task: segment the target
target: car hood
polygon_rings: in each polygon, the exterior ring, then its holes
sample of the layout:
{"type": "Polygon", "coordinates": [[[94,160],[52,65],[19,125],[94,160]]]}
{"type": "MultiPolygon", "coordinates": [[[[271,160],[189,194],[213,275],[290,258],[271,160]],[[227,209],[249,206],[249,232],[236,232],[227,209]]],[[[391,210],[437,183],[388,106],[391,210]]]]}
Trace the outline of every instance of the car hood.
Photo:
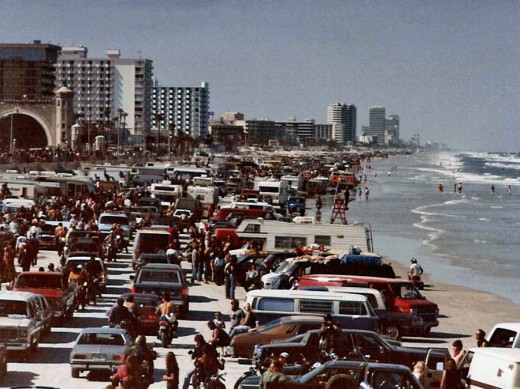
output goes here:
{"type": "Polygon", "coordinates": [[[10,315],[10,317],[1,317],[0,320],[0,329],[3,328],[22,328],[20,329],[28,328],[31,322],[31,320],[25,316],[19,315],[10,315]]]}
{"type": "Polygon", "coordinates": [[[102,345],[101,345],[77,345],[72,348],[72,353],[91,354],[108,354],[112,355],[117,354],[124,354],[127,349],[127,346],[102,345]]]}

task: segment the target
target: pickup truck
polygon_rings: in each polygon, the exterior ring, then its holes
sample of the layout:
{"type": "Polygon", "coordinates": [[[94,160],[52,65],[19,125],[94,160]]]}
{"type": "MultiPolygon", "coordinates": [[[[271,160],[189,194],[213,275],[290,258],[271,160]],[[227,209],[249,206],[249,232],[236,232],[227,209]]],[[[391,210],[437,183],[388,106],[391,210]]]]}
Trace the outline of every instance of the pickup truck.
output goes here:
{"type": "Polygon", "coordinates": [[[495,325],[487,337],[488,347],[518,348],[520,348],[520,323],[500,323],[495,325]]]}
{"type": "Polygon", "coordinates": [[[75,284],[68,284],[60,272],[22,272],[17,276],[13,290],[18,291],[25,291],[43,295],[48,300],[52,307],[54,321],[62,324],[68,319],[72,318],[76,305],[77,288],[75,284]]]}
{"type": "MultiPolygon", "coordinates": [[[[449,355],[447,349],[431,350],[425,348],[396,346],[385,339],[375,332],[355,329],[343,329],[335,350],[338,357],[362,361],[374,361],[386,363],[397,363],[412,368],[416,361],[428,359],[434,365],[438,362],[443,362],[445,357],[449,355]]],[[[253,354],[253,363],[257,366],[265,366],[266,361],[273,355],[279,355],[283,352],[289,352],[288,363],[296,363],[300,361],[302,355],[311,363],[318,361],[320,356],[319,343],[320,339],[319,330],[310,330],[303,334],[281,341],[255,347],[253,354]]]]}

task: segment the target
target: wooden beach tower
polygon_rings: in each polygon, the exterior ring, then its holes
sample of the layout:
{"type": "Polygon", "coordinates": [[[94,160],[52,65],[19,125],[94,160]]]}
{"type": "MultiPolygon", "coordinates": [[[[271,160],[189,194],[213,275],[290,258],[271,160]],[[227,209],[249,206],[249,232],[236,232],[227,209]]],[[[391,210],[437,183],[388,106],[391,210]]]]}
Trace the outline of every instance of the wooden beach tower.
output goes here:
{"type": "Polygon", "coordinates": [[[345,224],[346,225],[348,224],[346,214],[348,209],[348,205],[346,204],[344,199],[336,195],[334,199],[334,201],[331,216],[331,224],[334,224],[338,218],[341,222],[341,224],[345,224]]]}

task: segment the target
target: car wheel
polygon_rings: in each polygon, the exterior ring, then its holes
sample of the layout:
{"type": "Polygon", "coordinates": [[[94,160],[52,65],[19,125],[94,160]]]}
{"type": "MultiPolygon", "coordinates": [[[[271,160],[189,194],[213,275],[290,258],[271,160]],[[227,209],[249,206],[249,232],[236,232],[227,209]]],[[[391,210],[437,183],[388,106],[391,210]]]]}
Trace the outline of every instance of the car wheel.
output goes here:
{"type": "Polygon", "coordinates": [[[430,335],[431,329],[429,326],[428,328],[426,328],[422,331],[421,332],[421,336],[426,337],[428,337],[430,335]]]}
{"type": "Polygon", "coordinates": [[[3,381],[7,374],[7,362],[4,362],[4,363],[1,369],[0,370],[0,381],[3,381]]]}
{"type": "Polygon", "coordinates": [[[74,378],[79,378],[80,372],[80,370],[76,368],[71,368],[71,377],[74,378]]]}
{"type": "Polygon", "coordinates": [[[350,376],[346,374],[339,374],[332,376],[327,382],[324,389],[354,389],[355,385],[355,383],[351,376],[350,376]]]}
{"type": "Polygon", "coordinates": [[[392,323],[385,325],[383,330],[383,334],[394,339],[399,339],[400,335],[400,331],[397,325],[393,323],[392,323]]]}

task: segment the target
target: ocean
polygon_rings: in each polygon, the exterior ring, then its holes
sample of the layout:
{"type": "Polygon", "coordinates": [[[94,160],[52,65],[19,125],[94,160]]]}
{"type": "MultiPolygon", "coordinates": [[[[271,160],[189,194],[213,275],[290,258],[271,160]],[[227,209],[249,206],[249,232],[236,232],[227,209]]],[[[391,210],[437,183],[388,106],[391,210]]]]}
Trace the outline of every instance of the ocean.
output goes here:
{"type": "MultiPolygon", "coordinates": [[[[495,293],[520,305],[520,155],[507,153],[440,152],[436,153],[421,152],[410,155],[391,156],[387,159],[375,159],[365,166],[362,185],[368,185],[370,191],[368,201],[363,194],[350,203],[347,217],[350,224],[357,221],[368,223],[372,226],[375,251],[408,267],[411,258],[415,256],[433,281],[455,284],[495,293]],[[443,184],[443,192],[439,191],[439,184],[443,184]]],[[[324,222],[330,214],[324,203],[324,222]]]]}

